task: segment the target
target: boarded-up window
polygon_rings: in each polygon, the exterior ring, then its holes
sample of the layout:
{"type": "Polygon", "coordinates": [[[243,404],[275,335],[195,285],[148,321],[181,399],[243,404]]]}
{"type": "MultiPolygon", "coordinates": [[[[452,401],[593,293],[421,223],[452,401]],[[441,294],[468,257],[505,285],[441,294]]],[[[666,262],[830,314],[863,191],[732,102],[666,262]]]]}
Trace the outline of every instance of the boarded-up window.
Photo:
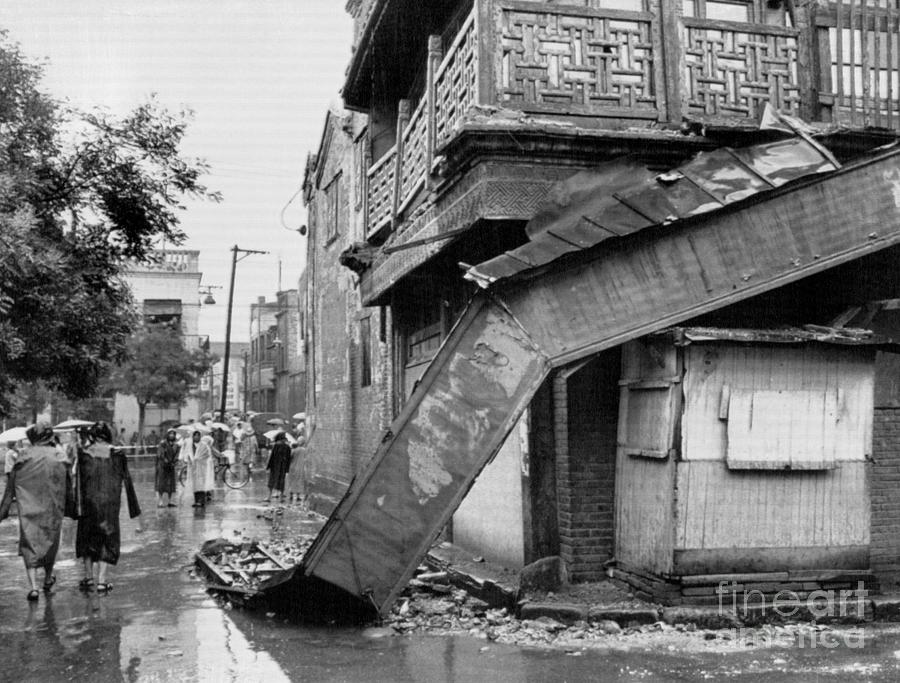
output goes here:
{"type": "Polygon", "coordinates": [[[627,455],[663,458],[668,455],[672,442],[672,426],[671,421],[673,393],[671,384],[662,382],[657,385],[649,386],[629,386],[623,392],[621,409],[624,419],[620,418],[622,426],[619,433],[619,449],[627,455]]]}
{"type": "Polygon", "coordinates": [[[617,443],[619,453],[624,455],[657,458],[666,458],[673,450],[676,420],[676,407],[679,401],[680,388],[679,365],[674,347],[633,341],[623,346],[622,361],[622,372],[617,443]]]}
{"type": "Polygon", "coordinates": [[[730,393],[727,420],[727,446],[726,457],[729,468],[768,469],[826,469],[834,467],[834,451],[837,429],[837,392],[798,390],[764,391],[741,389],[733,389],[730,393]]]}

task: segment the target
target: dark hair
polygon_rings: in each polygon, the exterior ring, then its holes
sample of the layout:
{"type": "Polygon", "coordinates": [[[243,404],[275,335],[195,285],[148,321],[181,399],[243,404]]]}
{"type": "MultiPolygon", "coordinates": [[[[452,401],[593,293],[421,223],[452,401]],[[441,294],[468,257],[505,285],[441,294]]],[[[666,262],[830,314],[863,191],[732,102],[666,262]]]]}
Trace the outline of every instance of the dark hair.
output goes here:
{"type": "Polygon", "coordinates": [[[278,432],[274,437],[274,441],[277,442],[282,441],[286,441],[286,434],[283,432],[278,432]]]}
{"type": "Polygon", "coordinates": [[[49,424],[42,422],[29,426],[26,431],[26,435],[31,444],[43,443],[52,439],[54,435],[52,428],[49,424]]]}
{"type": "Polygon", "coordinates": [[[110,426],[104,422],[98,422],[90,427],[89,434],[92,440],[97,441],[103,441],[110,444],[113,440],[112,432],[110,426]]]}

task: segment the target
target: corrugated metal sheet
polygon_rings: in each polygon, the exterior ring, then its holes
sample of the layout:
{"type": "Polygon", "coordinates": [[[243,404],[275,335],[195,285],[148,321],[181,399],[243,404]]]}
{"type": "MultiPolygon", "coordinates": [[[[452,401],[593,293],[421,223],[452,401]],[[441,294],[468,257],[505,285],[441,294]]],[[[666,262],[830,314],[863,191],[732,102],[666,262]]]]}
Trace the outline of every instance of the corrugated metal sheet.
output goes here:
{"type": "Polygon", "coordinates": [[[528,269],[547,264],[567,253],[594,246],[607,239],[631,234],[653,226],[669,224],[677,220],[713,211],[800,178],[836,170],[836,165],[813,142],[797,137],[735,150],[726,148],[700,154],[674,171],[656,175],[631,159],[611,161],[597,169],[579,173],[556,188],[547,207],[525,226],[531,242],[469,269],[465,277],[484,287],[528,269]]]}

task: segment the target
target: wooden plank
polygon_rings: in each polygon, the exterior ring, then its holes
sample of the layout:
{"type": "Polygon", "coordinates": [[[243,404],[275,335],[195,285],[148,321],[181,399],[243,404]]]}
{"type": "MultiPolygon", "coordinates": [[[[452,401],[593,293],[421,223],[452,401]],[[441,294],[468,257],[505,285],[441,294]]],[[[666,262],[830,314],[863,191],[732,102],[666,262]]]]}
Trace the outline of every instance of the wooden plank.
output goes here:
{"type": "Polygon", "coordinates": [[[291,568],[285,564],[279,559],[271,553],[271,551],[265,546],[257,543],[257,550],[280,569],[286,569],[291,568]]]}
{"type": "Polygon", "coordinates": [[[674,571],[683,575],[694,574],[711,570],[722,573],[736,573],[741,569],[763,572],[767,572],[774,568],[781,570],[788,570],[817,568],[864,569],[868,567],[869,559],[868,545],[863,546],[850,546],[777,548],[765,547],[748,548],[676,549],[674,553],[674,571]]]}
{"type": "Polygon", "coordinates": [[[785,473],[745,470],[729,471],[722,462],[700,461],[680,461],[678,465],[678,497],[675,523],[680,529],[676,548],[756,547],[762,545],[782,547],[822,545],[862,545],[869,542],[866,462],[845,463],[835,470],[785,473]],[[817,485],[824,482],[839,483],[832,491],[817,485]]]}
{"type": "Polygon", "coordinates": [[[214,563],[201,553],[197,553],[195,556],[195,563],[199,565],[202,570],[216,578],[223,585],[229,586],[233,583],[233,579],[224,572],[214,563]]]}

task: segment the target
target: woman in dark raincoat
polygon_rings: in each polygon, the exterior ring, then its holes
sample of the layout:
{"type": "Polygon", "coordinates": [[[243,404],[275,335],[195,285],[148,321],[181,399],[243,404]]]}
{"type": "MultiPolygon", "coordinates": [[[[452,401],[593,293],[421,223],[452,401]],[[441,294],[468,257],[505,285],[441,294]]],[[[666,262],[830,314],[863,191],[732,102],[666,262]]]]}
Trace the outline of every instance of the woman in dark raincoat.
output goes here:
{"type": "Polygon", "coordinates": [[[157,447],[157,452],[155,476],[155,488],[157,495],[157,507],[177,507],[171,500],[176,488],[176,464],[179,454],[179,446],[177,442],[177,431],[170,428],[166,433],[165,438],[157,447]]]}
{"type": "Polygon", "coordinates": [[[119,515],[122,488],[125,487],[130,517],[135,518],[141,513],[124,452],[111,446],[113,436],[108,424],[100,422],[89,428],[86,441],[79,450],[77,470],[77,490],[80,495],[78,524],[76,534],[76,556],[84,562],[84,578],[79,585],[84,590],[91,590],[94,585],[96,567],[96,588],[98,593],[107,593],[113,586],[107,579],[108,566],[117,564],[120,552],[120,538],[119,515]]]}
{"type": "Polygon", "coordinates": [[[286,476],[290,468],[291,460],[291,449],[286,440],[286,436],[284,432],[280,432],[274,436],[274,443],[267,466],[269,473],[268,483],[269,495],[265,502],[269,502],[273,496],[273,490],[281,499],[284,489],[286,476]]]}
{"type": "Polygon", "coordinates": [[[63,516],[67,509],[67,499],[71,502],[71,490],[70,486],[71,468],[64,449],[55,442],[52,428],[46,424],[41,423],[28,427],[27,436],[30,443],[20,455],[10,475],[0,507],[0,520],[8,518],[14,495],[17,503],[20,524],[19,553],[23,559],[30,588],[26,598],[30,601],[36,601],[39,596],[36,571],[39,566],[44,569],[43,590],[48,593],[56,580],[53,571],[59,543],[63,516]]]}

